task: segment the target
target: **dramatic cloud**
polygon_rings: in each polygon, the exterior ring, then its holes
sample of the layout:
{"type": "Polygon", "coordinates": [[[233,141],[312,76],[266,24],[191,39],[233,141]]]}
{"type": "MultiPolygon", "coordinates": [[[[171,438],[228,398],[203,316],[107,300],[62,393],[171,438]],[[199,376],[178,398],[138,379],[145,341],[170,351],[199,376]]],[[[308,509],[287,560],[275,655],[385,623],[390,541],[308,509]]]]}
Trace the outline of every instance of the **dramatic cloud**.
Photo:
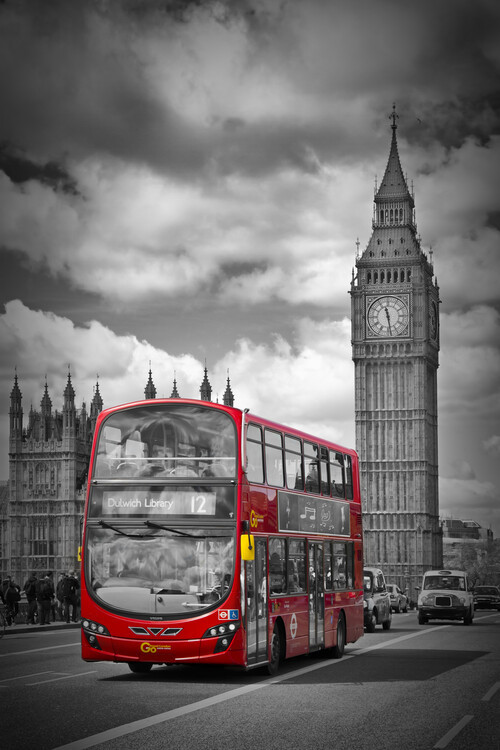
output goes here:
{"type": "MultiPolygon", "coordinates": [[[[198,398],[205,364],[190,355],[172,356],[133,336],[118,336],[94,320],[84,327],[75,326],[69,319],[29,309],[17,300],[7,304],[5,314],[0,317],[0,356],[13,348],[17,353],[16,365],[26,413],[31,403],[37,409],[42,397],[45,372],[54,408],[60,409],[68,371],[60,363],[71,364],[71,377],[77,396],[77,403],[90,402],[97,377],[105,407],[142,398],[150,366],[158,397],[169,397],[175,375],[180,396],[198,398]]],[[[340,323],[325,320],[318,323],[305,319],[298,324],[296,339],[291,343],[278,336],[270,347],[244,338],[209,369],[209,377],[213,390],[212,399],[221,401],[229,372],[237,406],[285,423],[290,423],[314,434],[318,432],[344,444],[353,445],[353,394],[351,385],[350,340],[350,323],[346,319],[340,323]]],[[[2,373],[5,392],[12,387],[13,373],[2,373]]],[[[4,465],[8,457],[3,454],[4,465]]]]}
{"type": "MultiPolygon", "coordinates": [[[[223,394],[228,367],[238,404],[353,445],[353,382],[349,328],[351,275],[358,237],[360,253],[370,239],[373,192],[386,166],[391,133],[388,115],[396,101],[400,158],[415,196],[417,225],[426,254],[432,255],[440,289],[439,448],[443,507],[470,516],[482,506],[497,507],[500,471],[496,457],[499,418],[500,346],[499,296],[500,248],[500,5],[492,0],[454,0],[452,14],[448,3],[347,0],[150,0],[33,3],[22,0],[0,4],[0,66],[10,72],[0,79],[0,249],[4,263],[0,280],[0,302],[7,307],[0,319],[1,391],[9,394],[16,365],[26,404],[39,402],[46,372],[54,403],[61,397],[69,363],[79,399],[90,400],[97,375],[107,404],[142,396],[150,363],[159,395],[170,395],[175,370],[182,395],[198,396],[206,356],[214,393],[223,394]]],[[[0,412],[5,458],[7,398],[0,412]]]]}

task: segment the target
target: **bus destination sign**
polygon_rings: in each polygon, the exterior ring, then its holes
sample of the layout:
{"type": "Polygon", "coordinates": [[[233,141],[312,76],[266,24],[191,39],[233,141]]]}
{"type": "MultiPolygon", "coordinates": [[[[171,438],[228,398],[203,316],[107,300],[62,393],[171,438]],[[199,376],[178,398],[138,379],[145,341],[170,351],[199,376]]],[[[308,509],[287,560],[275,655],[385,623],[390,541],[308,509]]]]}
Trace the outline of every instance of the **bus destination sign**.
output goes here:
{"type": "Polygon", "coordinates": [[[138,516],[161,515],[189,516],[193,515],[202,516],[215,516],[216,494],[211,492],[204,492],[198,493],[191,490],[176,490],[156,492],[151,490],[129,489],[131,490],[104,491],[102,499],[102,514],[108,516],[138,516]]]}

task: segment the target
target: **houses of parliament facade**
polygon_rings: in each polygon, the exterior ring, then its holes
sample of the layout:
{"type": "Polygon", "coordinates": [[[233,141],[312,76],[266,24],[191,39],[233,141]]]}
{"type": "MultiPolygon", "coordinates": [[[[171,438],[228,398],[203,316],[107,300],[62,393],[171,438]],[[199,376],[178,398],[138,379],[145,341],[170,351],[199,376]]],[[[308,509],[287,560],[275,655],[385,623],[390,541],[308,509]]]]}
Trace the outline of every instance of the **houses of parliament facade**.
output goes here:
{"type": "MultiPolygon", "coordinates": [[[[32,571],[60,573],[77,567],[85,498],[87,474],[95,425],[103,404],[98,381],[88,411],[85,401],[78,410],[75,404],[75,393],[69,373],[63,395],[62,411],[53,410],[47,382],[44,389],[39,411],[30,408],[26,426],[24,422],[22,394],[16,373],[10,397],[9,428],[9,479],[6,490],[0,502],[0,572],[2,580],[8,575],[22,585],[32,571]]],[[[206,366],[200,389],[200,399],[206,401],[212,401],[212,390],[206,366]]],[[[150,369],[144,392],[144,399],[156,399],[156,389],[150,369]]],[[[223,403],[232,407],[234,399],[228,376],[223,403]]],[[[171,398],[179,397],[175,378],[171,398]]]]}
{"type": "MultiPolygon", "coordinates": [[[[381,565],[390,581],[413,592],[425,569],[442,566],[442,532],[439,521],[437,423],[437,377],[439,346],[439,288],[434,275],[432,255],[424,253],[416,228],[414,199],[403,174],[398,151],[396,114],[393,110],[390,150],[384,177],[375,192],[372,234],[364,251],[357,254],[351,285],[352,355],[354,364],[356,448],[360,458],[361,490],[366,564],[381,565]]],[[[76,566],[84,507],[86,475],[97,416],[104,406],[97,383],[88,412],[85,404],[77,411],[70,374],[64,391],[62,412],[54,412],[46,383],[39,411],[30,410],[26,427],[23,423],[22,395],[16,375],[10,399],[9,483],[0,508],[0,565],[3,576],[10,574],[19,582],[32,570],[66,571],[76,566]]],[[[203,401],[213,400],[206,367],[199,395],[203,401]]],[[[151,371],[144,392],[145,398],[157,398],[151,371]]],[[[223,399],[225,404],[234,405],[229,377],[223,399]]],[[[175,378],[171,397],[179,397],[175,378]]]]}

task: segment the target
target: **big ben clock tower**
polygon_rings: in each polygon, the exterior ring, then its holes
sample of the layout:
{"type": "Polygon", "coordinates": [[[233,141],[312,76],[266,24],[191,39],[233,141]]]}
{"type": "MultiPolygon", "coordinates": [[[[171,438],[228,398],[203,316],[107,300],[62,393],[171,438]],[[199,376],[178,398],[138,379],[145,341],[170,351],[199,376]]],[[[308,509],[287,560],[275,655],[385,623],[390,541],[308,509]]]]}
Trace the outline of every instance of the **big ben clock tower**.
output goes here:
{"type": "Polygon", "coordinates": [[[439,289],[433,273],[432,252],[429,259],[422,249],[416,228],[414,201],[402,172],[397,143],[397,115],[394,107],[392,114],[392,138],[387,166],[374,200],[373,232],[364,252],[356,258],[356,272],[351,283],[352,353],[355,369],[355,404],[356,446],[360,457],[361,483],[365,552],[365,563],[382,566],[387,578],[409,592],[413,600],[424,570],[442,566],[442,537],[439,522],[438,496],[437,379],[439,344],[439,289]]]}

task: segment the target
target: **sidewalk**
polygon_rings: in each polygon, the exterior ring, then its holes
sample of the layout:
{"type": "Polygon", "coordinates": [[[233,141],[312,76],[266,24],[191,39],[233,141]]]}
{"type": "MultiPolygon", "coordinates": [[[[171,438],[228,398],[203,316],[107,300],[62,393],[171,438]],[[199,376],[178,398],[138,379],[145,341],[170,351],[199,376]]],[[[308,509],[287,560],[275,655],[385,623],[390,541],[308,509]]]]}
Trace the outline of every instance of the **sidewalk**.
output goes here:
{"type": "Polygon", "coordinates": [[[35,632],[43,632],[48,630],[71,629],[80,629],[80,621],[67,623],[64,621],[56,621],[42,626],[37,624],[29,624],[21,623],[5,627],[5,636],[18,633],[35,632]]]}

